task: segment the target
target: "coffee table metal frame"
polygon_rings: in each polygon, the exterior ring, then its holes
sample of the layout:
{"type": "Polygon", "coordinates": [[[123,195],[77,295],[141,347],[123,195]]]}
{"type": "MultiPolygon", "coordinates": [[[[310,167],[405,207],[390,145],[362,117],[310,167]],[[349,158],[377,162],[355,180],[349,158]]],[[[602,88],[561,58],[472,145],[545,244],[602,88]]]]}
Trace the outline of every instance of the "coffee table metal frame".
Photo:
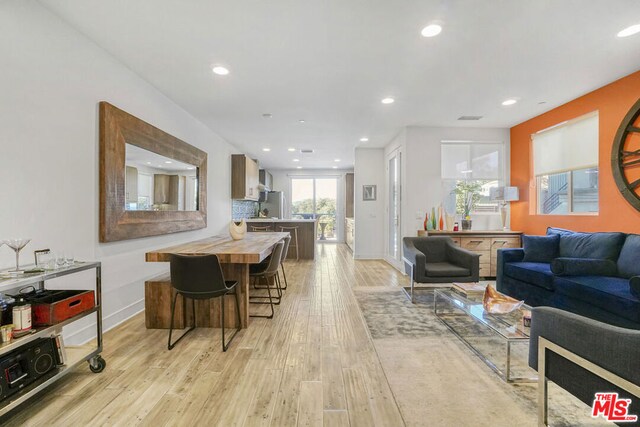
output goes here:
{"type": "MultiPolygon", "coordinates": [[[[472,300],[449,289],[436,289],[434,292],[434,312],[437,318],[467,346],[471,350],[492,369],[505,381],[509,383],[529,383],[537,381],[537,376],[525,377],[520,376],[516,377],[511,375],[511,346],[515,343],[529,342],[529,334],[524,331],[530,328],[515,329],[519,332],[512,334],[515,336],[507,336],[489,322],[484,322],[470,311],[470,307],[482,306],[482,302],[472,300]],[[453,308],[463,313],[453,316],[465,316],[469,317],[477,323],[483,325],[506,342],[506,364],[504,372],[499,367],[455,329],[441,314],[438,309],[438,301],[445,301],[449,307],[453,308]]],[[[506,328],[514,326],[513,323],[507,320],[501,315],[488,313],[482,308],[483,316],[490,316],[499,324],[506,328]]],[[[523,309],[530,309],[526,304],[523,309]]],[[[453,315],[449,311],[448,315],[453,315]]]]}

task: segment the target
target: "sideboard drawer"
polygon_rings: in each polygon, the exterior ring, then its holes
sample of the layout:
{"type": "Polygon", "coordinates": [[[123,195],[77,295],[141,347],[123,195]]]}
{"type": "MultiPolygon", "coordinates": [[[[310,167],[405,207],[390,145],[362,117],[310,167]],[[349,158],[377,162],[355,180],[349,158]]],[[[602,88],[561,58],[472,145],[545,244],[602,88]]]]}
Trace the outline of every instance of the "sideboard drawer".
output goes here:
{"type": "Polygon", "coordinates": [[[461,247],[475,252],[480,251],[489,251],[491,248],[491,238],[473,237],[461,237],[461,247]]]}
{"type": "Polygon", "coordinates": [[[501,237],[499,238],[491,238],[491,249],[494,250],[506,248],[520,248],[520,237],[501,237]]]}

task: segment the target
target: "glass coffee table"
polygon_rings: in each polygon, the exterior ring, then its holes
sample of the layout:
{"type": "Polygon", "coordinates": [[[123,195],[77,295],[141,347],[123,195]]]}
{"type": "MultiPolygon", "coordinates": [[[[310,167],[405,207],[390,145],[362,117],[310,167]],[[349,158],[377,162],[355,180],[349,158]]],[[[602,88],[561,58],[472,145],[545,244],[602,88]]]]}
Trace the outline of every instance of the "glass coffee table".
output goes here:
{"type": "Polygon", "coordinates": [[[477,355],[503,379],[507,382],[535,382],[537,378],[536,372],[528,366],[529,332],[530,328],[523,325],[523,311],[532,309],[525,305],[519,309],[507,314],[491,314],[484,309],[481,295],[477,298],[464,296],[449,289],[436,289],[434,293],[434,310],[437,317],[477,355]]]}

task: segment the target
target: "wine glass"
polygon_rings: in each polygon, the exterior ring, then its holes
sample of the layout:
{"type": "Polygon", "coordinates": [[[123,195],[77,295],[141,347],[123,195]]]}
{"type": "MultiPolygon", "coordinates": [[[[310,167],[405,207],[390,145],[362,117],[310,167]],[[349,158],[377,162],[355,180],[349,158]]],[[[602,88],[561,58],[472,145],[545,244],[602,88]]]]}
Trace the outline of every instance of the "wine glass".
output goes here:
{"type": "Polygon", "coordinates": [[[19,254],[20,250],[24,248],[31,240],[30,238],[13,238],[11,239],[5,239],[3,242],[8,246],[14,250],[16,254],[16,266],[15,270],[9,270],[10,273],[17,274],[21,274],[25,272],[19,269],[19,254]]]}

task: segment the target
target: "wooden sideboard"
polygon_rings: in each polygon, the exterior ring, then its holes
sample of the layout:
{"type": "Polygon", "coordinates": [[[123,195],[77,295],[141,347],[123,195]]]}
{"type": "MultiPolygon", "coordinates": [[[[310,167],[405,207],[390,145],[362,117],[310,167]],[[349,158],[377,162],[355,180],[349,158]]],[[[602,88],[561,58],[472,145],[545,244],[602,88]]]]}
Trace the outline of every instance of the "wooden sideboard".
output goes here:
{"type": "Polygon", "coordinates": [[[482,231],[470,230],[472,231],[428,231],[427,235],[442,235],[451,237],[456,244],[464,248],[480,254],[480,277],[495,277],[497,266],[497,250],[504,248],[521,248],[521,232],[515,231],[490,230],[482,231]]]}

